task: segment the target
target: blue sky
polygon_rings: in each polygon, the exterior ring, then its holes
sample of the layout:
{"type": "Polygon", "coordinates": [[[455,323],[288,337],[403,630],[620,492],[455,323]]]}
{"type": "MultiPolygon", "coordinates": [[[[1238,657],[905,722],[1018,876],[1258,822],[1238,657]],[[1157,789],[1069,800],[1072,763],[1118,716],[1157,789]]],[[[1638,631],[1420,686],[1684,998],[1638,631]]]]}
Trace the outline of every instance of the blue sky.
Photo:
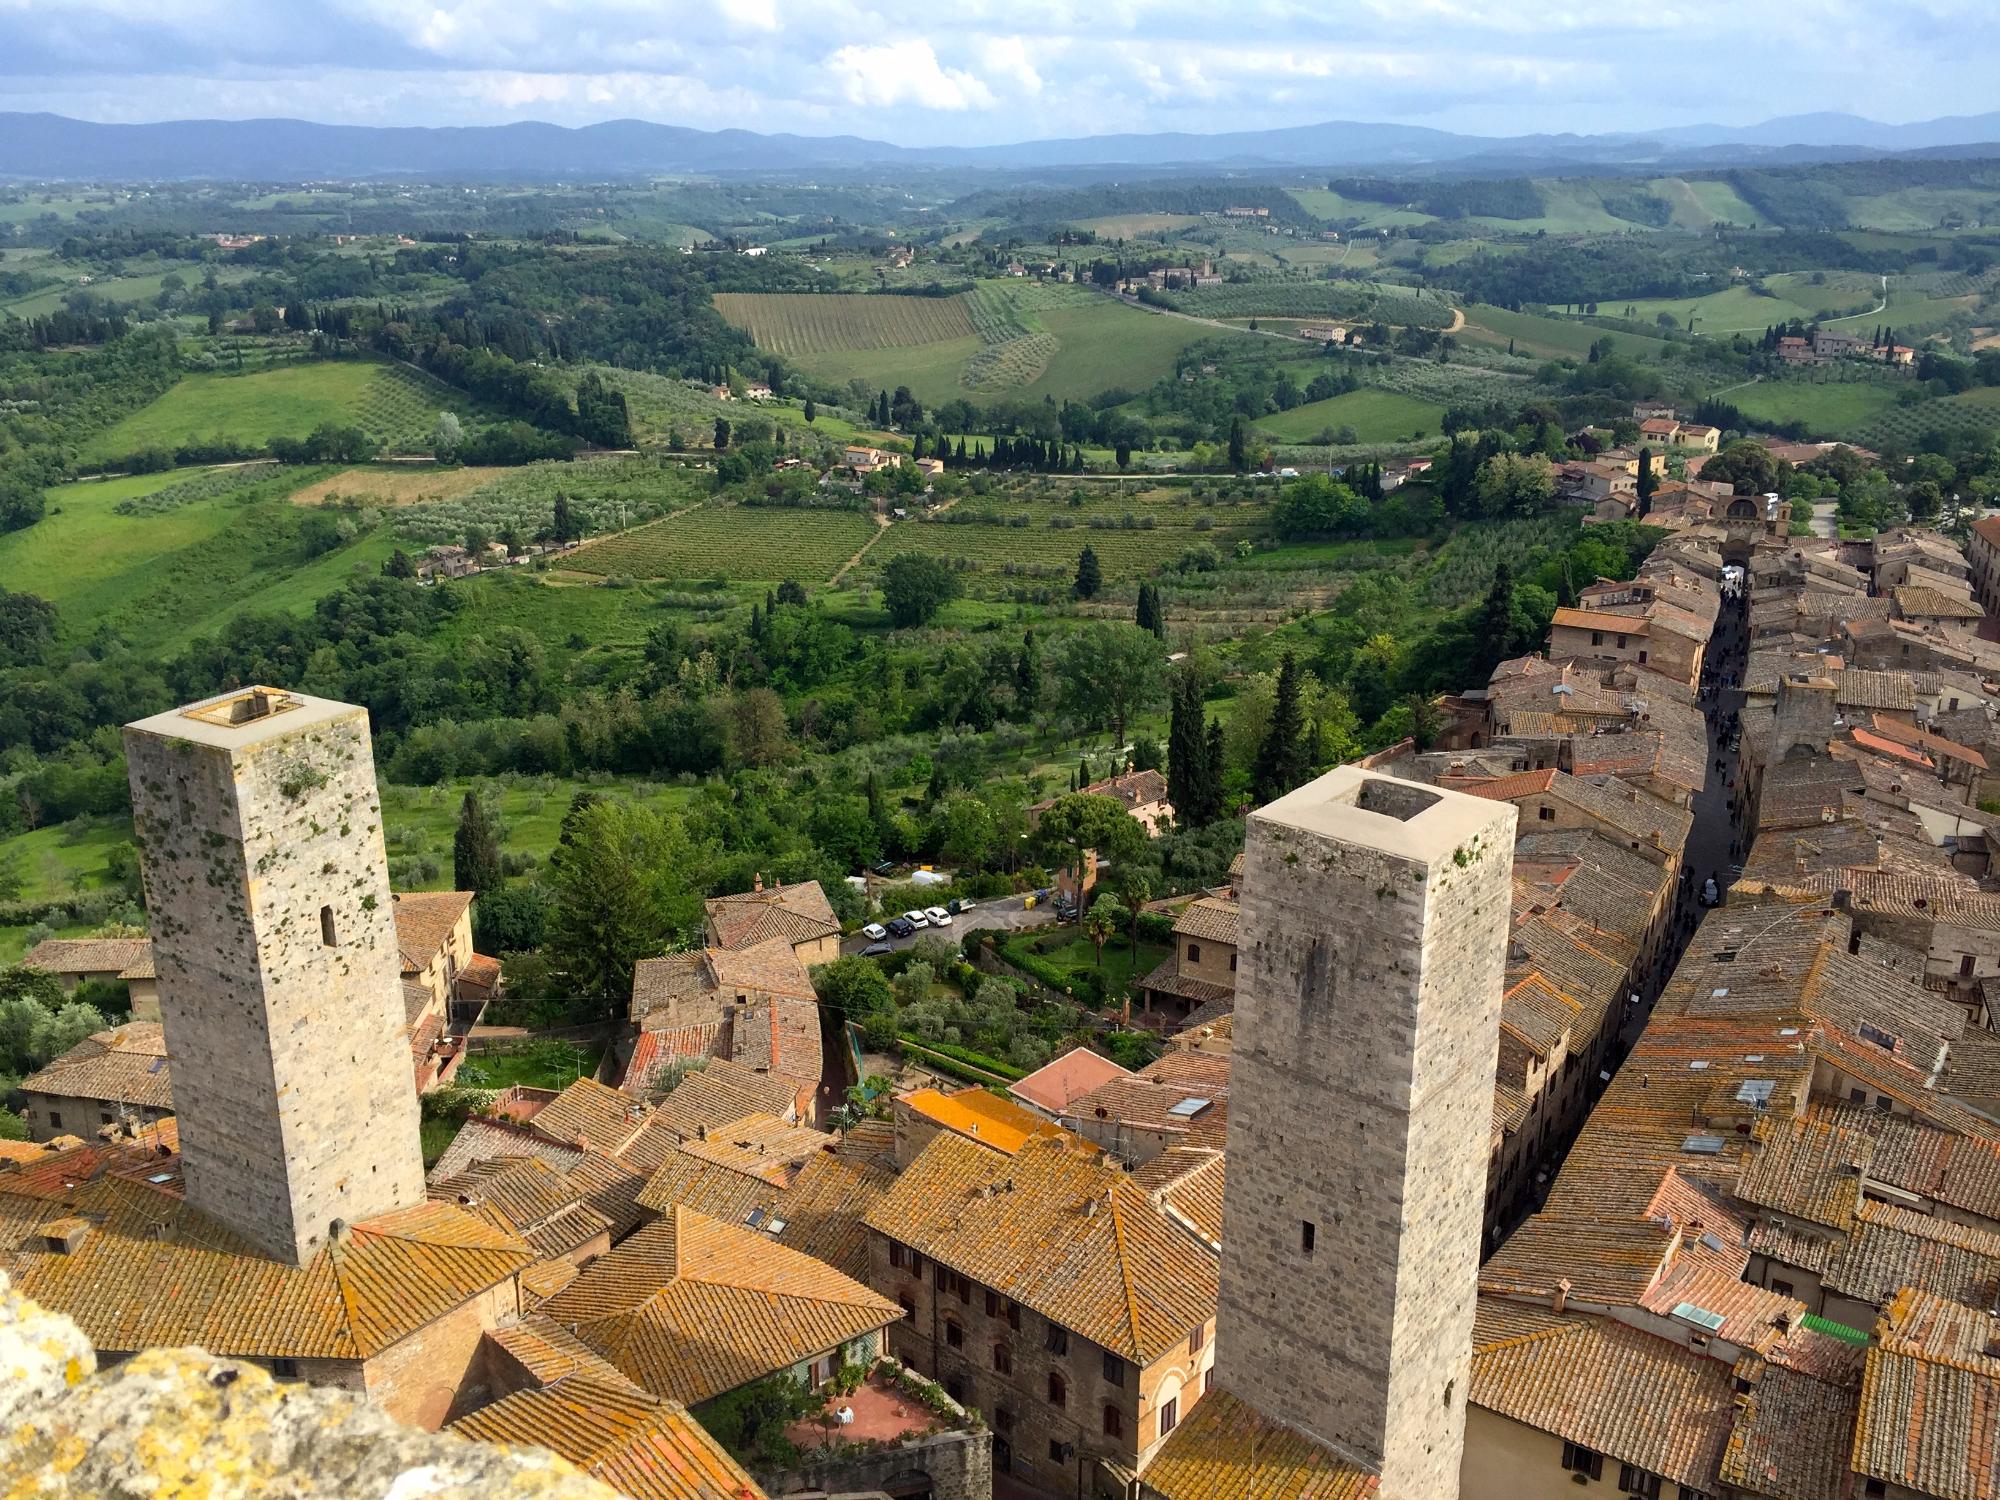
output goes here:
{"type": "Polygon", "coordinates": [[[896,0],[58,0],[0,0],[0,106],[107,120],[283,115],[354,124],[478,124],[537,118],[571,125],[627,116],[711,128],[859,134],[906,144],[983,143],[1128,130],[1216,131],[1349,119],[1396,121],[1485,134],[1618,131],[1709,121],[1735,125],[1812,109],[1842,109],[1893,122],[1995,109],[2000,40],[1990,0],[1659,0],[1639,6],[1552,0],[896,0]]]}

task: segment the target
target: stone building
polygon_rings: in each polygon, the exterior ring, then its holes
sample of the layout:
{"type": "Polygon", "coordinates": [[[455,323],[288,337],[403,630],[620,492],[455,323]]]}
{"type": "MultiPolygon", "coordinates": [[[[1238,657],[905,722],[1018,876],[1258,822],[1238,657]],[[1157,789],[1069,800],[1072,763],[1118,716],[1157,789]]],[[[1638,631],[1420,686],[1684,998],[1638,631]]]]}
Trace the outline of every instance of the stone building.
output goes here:
{"type": "Polygon", "coordinates": [[[779,937],[791,945],[801,966],[829,963],[839,956],[840,925],[820,884],[813,880],[786,886],[780,881],[767,888],[759,874],[751,891],[711,899],[705,902],[705,942],[708,947],[738,951],[779,937]]]}
{"type": "Polygon", "coordinates": [[[424,1201],[416,1092],[405,1037],[400,968],[366,710],[267,688],[252,688],[140,720],[125,731],[136,837],[142,851],[163,1020],[172,1052],[203,1061],[175,1083],[187,1201],[255,1246],[298,1265],[328,1241],[338,1227],[424,1201]]]}
{"type": "Polygon", "coordinates": [[[993,1467],[1052,1493],[1123,1500],[1137,1475],[1205,1395],[1215,1351],[1216,1254],[1154,1203],[1140,1183],[1071,1135],[1060,1131],[1027,1140],[1009,1157],[950,1131],[938,1134],[867,1215],[871,1286],[901,1303],[902,1318],[888,1329],[891,1351],[943,1386],[953,1399],[984,1412],[994,1429],[993,1467]]]}
{"type": "Polygon", "coordinates": [[[158,1020],[158,988],[149,939],[121,938],[46,939],[28,951],[21,960],[21,966],[55,975],[66,994],[74,992],[79,983],[90,980],[120,983],[127,988],[133,1020],[158,1020]]]}
{"type": "Polygon", "coordinates": [[[1385,1500],[1420,1500],[1456,1494],[1464,1438],[1501,999],[1508,941],[1515,814],[1511,806],[1346,767],[1335,771],[1251,815],[1246,854],[1215,1378],[1243,1419],[1202,1421],[1163,1450],[1142,1484],[1164,1500],[1219,1500],[1215,1464],[1233,1461],[1237,1494],[1309,1464],[1319,1480],[1270,1494],[1357,1495],[1372,1473],[1385,1500]],[[1253,1431],[1270,1433],[1257,1459],[1243,1458],[1253,1431]]]}
{"type": "Polygon", "coordinates": [[[150,1125],[173,1113],[173,1102],[163,1029],[157,1021],[134,1021],[98,1032],[21,1081],[20,1087],[31,1139],[44,1142],[70,1136],[91,1139],[109,1128],[150,1125]]]}

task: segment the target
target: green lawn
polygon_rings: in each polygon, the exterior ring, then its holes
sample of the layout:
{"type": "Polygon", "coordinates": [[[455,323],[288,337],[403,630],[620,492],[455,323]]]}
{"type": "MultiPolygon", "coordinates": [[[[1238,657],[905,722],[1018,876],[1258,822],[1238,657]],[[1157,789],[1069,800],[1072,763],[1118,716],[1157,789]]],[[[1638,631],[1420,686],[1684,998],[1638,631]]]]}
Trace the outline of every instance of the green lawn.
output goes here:
{"type": "MultiPolygon", "coordinates": [[[[1037,954],[1043,961],[1067,972],[1095,974],[1107,997],[1129,993],[1133,981],[1144,976],[1168,956],[1171,950],[1168,946],[1140,943],[1135,951],[1126,937],[1115,937],[1105,943],[1100,964],[1093,942],[1080,928],[1063,927],[1057,933],[1075,933],[1074,939],[1037,954]]],[[[1038,946],[1044,939],[1038,936],[1031,941],[1038,946]]]]}
{"type": "Polygon", "coordinates": [[[1511,342],[1516,352],[1539,357],[1584,359],[1597,339],[1610,338],[1615,352],[1640,359],[1655,357],[1666,345],[1664,340],[1623,332],[1614,332],[1578,319],[1521,313],[1483,304],[1473,304],[1465,309],[1467,323],[1457,336],[1465,342],[1505,348],[1511,342]]]}
{"type": "Polygon", "coordinates": [[[1805,380],[1770,380],[1735,390],[1720,398],[1736,406],[1750,420],[1776,424],[1805,422],[1814,433],[1830,439],[1845,436],[1898,405],[1898,388],[1890,384],[1862,381],[1821,383],[1805,380]]]}
{"type": "Polygon", "coordinates": [[[502,1089],[514,1086],[560,1090],[581,1077],[593,1076],[605,1050],[601,1043],[541,1041],[514,1050],[477,1052],[467,1056],[454,1078],[456,1086],[483,1089],[502,1089]]]}
{"type": "Polygon", "coordinates": [[[104,889],[114,883],[105,865],[112,848],[133,838],[129,820],[121,817],[86,817],[17,834],[0,842],[0,859],[22,879],[21,899],[28,902],[48,901],[78,891],[104,889]]]}
{"type": "Polygon", "coordinates": [[[465,415],[472,408],[468,399],[413,371],[368,360],[337,360],[282,366],[244,375],[201,373],[186,376],[155,401],[101,433],[85,450],[85,461],[111,459],[142,450],[211,438],[258,445],[275,436],[303,437],[324,422],[359,425],[393,449],[418,448],[439,410],[447,405],[465,415]]]}
{"type": "Polygon", "coordinates": [[[1764,284],[1774,295],[1759,295],[1741,283],[1698,298],[1645,299],[1630,303],[1600,304],[1601,313],[1651,322],[1662,312],[1672,314],[1683,330],[1694,315],[1696,333],[1760,332],[1772,324],[1847,314],[1850,308],[1873,307],[1879,299],[1880,279],[1860,272],[1827,272],[1821,284],[1814,284],[1809,273],[1788,273],[1764,278],[1764,284]]]}
{"type": "Polygon", "coordinates": [[[1435,435],[1445,410],[1441,405],[1378,387],[1366,387],[1322,401],[1307,403],[1289,411],[1258,419],[1257,429],[1278,442],[1309,443],[1325,428],[1353,427],[1357,443],[1385,443],[1435,435]]]}
{"type": "MultiPolygon", "coordinates": [[[[493,779],[451,778],[427,787],[380,782],[385,836],[391,862],[429,857],[439,872],[427,880],[404,882],[398,889],[452,889],[452,842],[464,793],[478,785],[498,801],[504,852],[540,860],[555,846],[563,819],[575,794],[585,789],[587,783],[556,777],[509,776],[493,779]]],[[[694,794],[694,788],[622,780],[616,785],[619,797],[663,811],[685,806],[694,794]]]]}

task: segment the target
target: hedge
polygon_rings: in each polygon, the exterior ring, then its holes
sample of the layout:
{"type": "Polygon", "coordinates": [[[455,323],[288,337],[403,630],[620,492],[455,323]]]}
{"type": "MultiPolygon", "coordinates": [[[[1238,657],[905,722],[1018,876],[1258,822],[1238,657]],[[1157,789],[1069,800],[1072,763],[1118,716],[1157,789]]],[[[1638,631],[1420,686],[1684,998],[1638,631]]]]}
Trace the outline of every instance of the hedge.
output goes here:
{"type": "Polygon", "coordinates": [[[990,1088],[997,1087],[1006,1081],[997,1075],[953,1060],[933,1050],[930,1044],[902,1042],[899,1047],[904,1060],[970,1084],[990,1088]]]}
{"type": "Polygon", "coordinates": [[[936,1052],[970,1066],[1016,1081],[1026,1075],[1026,1070],[974,1050],[948,1043],[928,1041],[912,1033],[899,1033],[899,1039],[906,1043],[936,1052]]]}

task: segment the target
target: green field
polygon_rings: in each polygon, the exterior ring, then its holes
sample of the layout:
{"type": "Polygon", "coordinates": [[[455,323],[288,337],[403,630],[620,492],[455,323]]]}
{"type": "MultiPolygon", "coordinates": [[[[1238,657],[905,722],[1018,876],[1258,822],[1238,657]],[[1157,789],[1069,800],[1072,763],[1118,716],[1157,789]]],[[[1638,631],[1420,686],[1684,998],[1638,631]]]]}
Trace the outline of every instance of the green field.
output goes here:
{"type": "Polygon", "coordinates": [[[1991,435],[2000,430],[2000,387],[1984,387],[1945,398],[1928,400],[1886,411],[1853,434],[1856,440],[1871,448],[1916,448],[1928,439],[1959,435],[1991,435]]]}
{"type": "Polygon", "coordinates": [[[587,545],[563,561],[566,570],[602,576],[690,581],[711,580],[778,582],[790,579],[809,585],[822,584],[869,541],[877,529],[869,517],[854,511],[748,507],[716,503],[587,545]]]}
{"type": "Polygon", "coordinates": [[[1077,227],[1094,232],[1101,239],[1125,239],[1162,236],[1198,226],[1203,222],[1200,216],[1164,213],[1132,213],[1077,220],[1077,227]]]}
{"type": "Polygon", "coordinates": [[[1774,296],[1759,295],[1742,283],[1698,298],[1651,299],[1600,305],[1600,311],[1609,316],[1626,316],[1650,322],[1662,313],[1671,313],[1685,330],[1690,316],[1696,317],[1696,333],[1760,332],[1769,325],[1796,320],[1810,321],[1836,314],[1856,305],[1873,308],[1880,297],[1881,278],[1860,272],[1826,272],[1822,284],[1814,284],[1808,273],[1787,273],[1762,279],[1774,296]]]}
{"type": "Polygon", "coordinates": [[[1675,221],[1680,228],[1705,229],[1720,221],[1745,226],[1760,222],[1763,216],[1736,192],[1729,182],[1713,179],[1655,179],[1647,185],[1651,190],[1675,205],[1675,221]]]}
{"type": "Polygon", "coordinates": [[[1465,309],[1467,323],[1457,336],[1465,342],[1505,348],[1511,341],[1516,352],[1541,357],[1583,359],[1597,339],[1609,338],[1615,351],[1633,358],[1653,358],[1666,346],[1664,340],[1618,331],[1612,331],[1576,319],[1520,313],[1476,303],[1465,309]]]}
{"type": "Polygon", "coordinates": [[[393,451],[422,451],[439,411],[448,408],[465,414],[473,405],[465,396],[412,369],[366,360],[338,360],[279,367],[247,375],[193,374],[184,377],[160,398],[101,433],[86,449],[85,460],[113,459],[139,451],[213,438],[254,445],[276,436],[303,437],[323,423],[359,425],[393,451]]]}
{"type": "Polygon", "coordinates": [[[1311,443],[1323,429],[1353,427],[1357,443],[1388,443],[1435,435],[1445,410],[1441,405],[1385,389],[1368,387],[1257,419],[1256,429],[1282,443],[1311,443]]]}
{"type": "MultiPolygon", "coordinates": [[[[416,786],[380,782],[386,851],[406,877],[412,864],[428,859],[439,867],[436,877],[399,884],[398,889],[452,889],[452,844],[465,792],[476,787],[498,808],[502,849],[511,854],[525,854],[539,861],[555,846],[572,797],[585,789],[585,783],[555,777],[510,775],[491,779],[451,779],[434,785],[416,786]]],[[[693,795],[692,789],[636,781],[619,783],[619,795],[663,811],[683,806],[693,795]]]]}
{"type": "Polygon", "coordinates": [[[1736,406],[1749,420],[1774,424],[1802,422],[1817,436],[1825,438],[1848,437],[1896,406],[1901,387],[1886,382],[1860,381],[1822,383],[1802,380],[1770,380],[1735,390],[1720,398],[1736,406]]]}
{"type": "Polygon", "coordinates": [[[278,472],[253,483],[160,510],[119,513],[119,503],[228,477],[231,470],[184,471],[74,483],[47,491],[48,514],[34,526],[0,536],[0,587],[35,592],[57,605],[65,631],[79,636],[105,624],[167,653],[247,610],[300,612],[345,582],[357,568],[372,570],[394,550],[395,537],[385,525],[318,557],[307,556],[299,537],[306,512],[286,498],[292,489],[315,482],[333,470],[307,467],[278,472]]]}
{"type": "Polygon", "coordinates": [[[802,367],[825,380],[858,380],[882,390],[904,385],[929,406],[955,399],[1082,399],[1117,385],[1137,390],[1171,374],[1179,353],[1190,344],[1215,335],[1215,330],[1187,320],[1159,316],[1074,286],[1014,279],[984,282],[972,293],[949,299],[867,296],[782,298],[786,304],[802,304],[790,325],[771,294],[743,294],[730,315],[742,327],[761,320],[770,332],[755,335],[763,348],[767,339],[830,345],[791,355],[802,367]],[[897,329],[912,336],[928,327],[941,335],[926,342],[882,343],[897,329]],[[807,325],[805,316],[816,302],[848,305],[807,325]],[[916,311],[882,313],[882,304],[917,304],[916,311]]]}
{"type": "Polygon", "coordinates": [[[756,293],[716,293],[716,310],[728,321],[747,332],[762,350],[789,356],[894,348],[943,342],[974,335],[964,295],[945,298],[882,295],[756,293]]]}
{"type": "Polygon", "coordinates": [[[913,552],[961,561],[980,574],[1068,577],[1085,544],[1097,552],[1104,575],[1112,580],[1143,575],[1174,561],[1191,548],[1206,544],[1227,556],[1239,538],[1262,525],[1261,505],[1206,506],[1194,503],[1186,490],[1130,492],[1102,490],[1077,507],[1050,498],[966,497],[957,504],[958,520],[913,519],[892,525],[868,553],[868,565],[878,569],[898,554],[913,552]]]}

